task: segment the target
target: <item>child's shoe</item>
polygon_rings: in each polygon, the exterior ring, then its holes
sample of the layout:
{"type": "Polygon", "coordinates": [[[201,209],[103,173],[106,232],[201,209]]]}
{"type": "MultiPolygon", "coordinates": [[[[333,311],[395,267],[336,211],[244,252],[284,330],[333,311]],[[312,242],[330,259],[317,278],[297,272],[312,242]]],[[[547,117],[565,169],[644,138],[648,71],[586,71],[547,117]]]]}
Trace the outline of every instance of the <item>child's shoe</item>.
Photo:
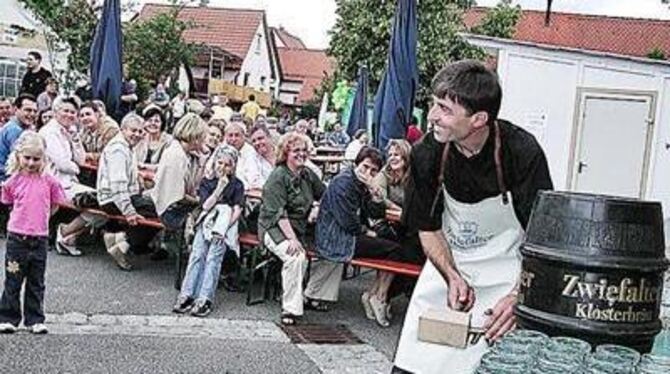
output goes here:
{"type": "Polygon", "coordinates": [[[69,244],[67,242],[67,238],[63,236],[62,232],[63,226],[62,224],[58,225],[56,230],[57,234],[56,243],[55,248],[58,254],[65,255],[73,256],[77,257],[82,255],[81,251],[77,249],[75,245],[69,244]]]}
{"type": "Polygon", "coordinates": [[[173,308],[172,311],[175,313],[182,314],[188,312],[193,307],[194,303],[194,299],[190,297],[184,296],[179,296],[176,303],[173,308]]]}
{"type": "Polygon", "coordinates": [[[11,334],[17,332],[18,328],[10,323],[0,323],[0,333],[5,334],[11,334]]]}
{"type": "Polygon", "coordinates": [[[211,301],[207,300],[198,300],[195,304],[191,310],[191,315],[197,317],[205,317],[211,313],[212,309],[212,305],[211,301]]]}
{"type": "Polygon", "coordinates": [[[48,330],[45,324],[39,323],[36,324],[31,326],[30,325],[29,329],[32,334],[47,334],[48,332],[48,330]]]}

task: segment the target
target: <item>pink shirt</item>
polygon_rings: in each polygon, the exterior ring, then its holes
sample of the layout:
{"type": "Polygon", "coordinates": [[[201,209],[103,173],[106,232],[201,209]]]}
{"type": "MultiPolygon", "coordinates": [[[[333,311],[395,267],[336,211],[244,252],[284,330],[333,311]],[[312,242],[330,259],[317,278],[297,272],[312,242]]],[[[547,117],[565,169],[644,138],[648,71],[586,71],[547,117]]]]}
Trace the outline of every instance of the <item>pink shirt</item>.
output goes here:
{"type": "Polygon", "coordinates": [[[0,200],[3,204],[13,205],[7,227],[7,231],[15,234],[46,237],[48,233],[48,225],[51,207],[57,204],[67,201],[64,191],[57,179],[50,175],[45,174],[41,175],[20,173],[12,176],[1,186],[0,200]]]}

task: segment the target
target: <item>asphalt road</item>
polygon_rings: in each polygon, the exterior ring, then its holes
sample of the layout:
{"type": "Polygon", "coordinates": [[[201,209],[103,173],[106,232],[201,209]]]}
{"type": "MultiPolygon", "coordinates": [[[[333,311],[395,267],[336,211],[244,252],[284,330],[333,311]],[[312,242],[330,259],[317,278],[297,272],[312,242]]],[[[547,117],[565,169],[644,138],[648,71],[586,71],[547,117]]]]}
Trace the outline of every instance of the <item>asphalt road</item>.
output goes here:
{"type": "MultiPolygon", "coordinates": [[[[0,336],[0,373],[272,373],[371,372],[363,366],[344,371],[329,369],[329,363],[320,363],[313,352],[286,341],[263,341],[234,336],[221,338],[184,336],[178,337],[160,333],[141,334],[135,330],[112,329],[103,334],[98,333],[95,326],[89,331],[69,325],[61,325],[46,336],[33,336],[24,331],[14,335],[0,336]]],[[[145,257],[132,258],[135,268],[132,272],[120,272],[99,243],[84,249],[85,255],[78,258],[60,256],[49,251],[47,271],[45,308],[48,315],[56,317],[76,313],[91,316],[107,315],[130,316],[145,316],[152,320],[159,320],[161,316],[173,316],[171,309],[178,292],[173,288],[173,261],[154,262],[145,257]]],[[[354,353],[355,359],[342,358],[353,362],[357,359],[378,363],[381,359],[391,362],[407,302],[406,298],[398,298],[393,305],[394,317],[392,327],[384,329],[365,318],[358,297],[373,277],[369,274],[342,283],[339,302],[327,313],[307,312],[303,323],[343,324],[364,342],[366,353],[354,353]],[[368,353],[380,356],[370,361],[368,353]]],[[[249,307],[245,305],[245,294],[228,292],[221,288],[217,292],[213,313],[207,319],[214,321],[255,321],[275,329],[281,305],[272,301],[249,307]]],[[[338,347],[319,346],[315,349],[327,352],[337,352],[338,347]]],[[[4,261],[4,240],[0,244],[0,255],[4,261]]],[[[339,360],[337,353],[323,360],[339,360]]],[[[0,272],[0,280],[4,280],[4,267],[0,272]]]]}

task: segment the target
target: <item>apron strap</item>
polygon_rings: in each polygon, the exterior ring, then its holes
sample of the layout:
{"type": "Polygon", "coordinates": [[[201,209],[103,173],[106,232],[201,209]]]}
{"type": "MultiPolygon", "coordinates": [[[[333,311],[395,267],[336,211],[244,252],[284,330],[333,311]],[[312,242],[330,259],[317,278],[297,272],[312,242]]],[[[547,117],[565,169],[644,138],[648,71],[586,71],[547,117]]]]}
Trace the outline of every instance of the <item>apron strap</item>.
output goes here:
{"type": "MultiPolygon", "coordinates": [[[[507,194],[508,190],[504,181],[502,166],[502,145],[498,121],[494,121],[494,159],[498,188],[502,195],[503,204],[507,205],[510,202],[507,194]]],[[[438,185],[438,192],[433,201],[430,214],[433,216],[439,199],[439,192],[444,181],[444,176],[451,142],[447,142],[442,153],[439,170],[437,187],[438,185]]]]}
{"type": "Polygon", "coordinates": [[[446,167],[450,145],[451,142],[446,142],[440,161],[439,173],[438,175],[437,192],[433,201],[430,213],[431,217],[434,216],[436,207],[439,199],[440,193],[443,193],[442,188],[444,180],[444,175],[446,167]]]}
{"type": "Polygon", "coordinates": [[[497,181],[499,189],[502,194],[503,204],[507,205],[509,201],[507,193],[508,191],[504,181],[503,175],[502,164],[502,149],[500,131],[498,121],[495,121],[494,124],[495,135],[494,154],[494,160],[495,164],[497,181]]]}

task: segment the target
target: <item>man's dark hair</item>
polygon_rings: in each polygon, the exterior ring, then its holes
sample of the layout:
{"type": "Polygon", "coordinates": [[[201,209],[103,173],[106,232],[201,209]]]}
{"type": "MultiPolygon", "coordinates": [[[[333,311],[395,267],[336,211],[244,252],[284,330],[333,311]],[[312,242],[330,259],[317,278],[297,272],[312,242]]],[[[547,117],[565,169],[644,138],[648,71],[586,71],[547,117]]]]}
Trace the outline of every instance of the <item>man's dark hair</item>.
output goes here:
{"type": "Polygon", "coordinates": [[[377,149],[369,146],[365,146],[360,150],[354,162],[356,166],[363,162],[366,158],[370,160],[380,171],[383,164],[383,156],[381,152],[377,149]]]}
{"type": "Polygon", "coordinates": [[[249,101],[255,101],[255,96],[254,94],[250,94],[249,97],[249,101]]]}
{"type": "Polygon", "coordinates": [[[465,108],[469,115],[482,111],[488,113],[490,125],[497,118],[500,108],[502,97],[502,91],[496,74],[492,71],[488,69],[480,62],[472,60],[464,60],[450,64],[439,71],[432,80],[431,87],[434,96],[441,98],[447,97],[451,100],[465,108]]]}
{"type": "Polygon", "coordinates": [[[42,57],[40,53],[36,51],[32,51],[28,52],[28,55],[31,56],[35,59],[39,61],[42,61],[42,57]]]}
{"type": "Polygon", "coordinates": [[[36,102],[36,98],[31,94],[23,93],[16,97],[14,101],[13,105],[18,109],[22,108],[24,101],[27,100],[34,102],[36,102]]]}

